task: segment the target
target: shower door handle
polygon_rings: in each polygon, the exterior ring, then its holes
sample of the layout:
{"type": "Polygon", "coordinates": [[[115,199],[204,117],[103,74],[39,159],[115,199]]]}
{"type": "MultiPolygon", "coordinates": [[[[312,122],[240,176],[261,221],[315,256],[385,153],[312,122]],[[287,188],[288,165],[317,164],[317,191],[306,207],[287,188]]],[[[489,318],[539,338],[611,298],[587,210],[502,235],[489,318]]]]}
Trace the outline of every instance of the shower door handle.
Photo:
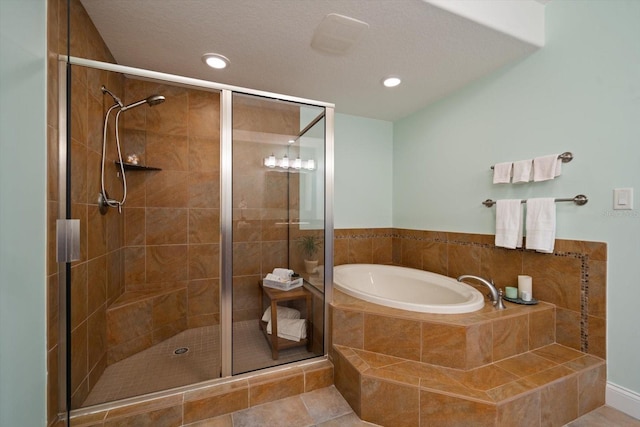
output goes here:
{"type": "Polygon", "coordinates": [[[57,255],[57,262],[70,262],[80,260],[80,219],[58,219],[56,223],[57,255]]]}

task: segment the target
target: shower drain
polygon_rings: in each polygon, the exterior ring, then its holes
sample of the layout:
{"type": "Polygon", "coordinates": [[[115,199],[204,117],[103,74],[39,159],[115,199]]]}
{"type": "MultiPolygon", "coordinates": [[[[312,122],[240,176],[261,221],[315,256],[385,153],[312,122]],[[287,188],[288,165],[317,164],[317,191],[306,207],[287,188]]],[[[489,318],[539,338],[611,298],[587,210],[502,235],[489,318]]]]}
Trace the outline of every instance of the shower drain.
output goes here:
{"type": "Polygon", "coordinates": [[[181,347],[174,350],[174,354],[179,355],[181,355],[186,353],[190,350],[189,349],[188,347],[181,347]]]}

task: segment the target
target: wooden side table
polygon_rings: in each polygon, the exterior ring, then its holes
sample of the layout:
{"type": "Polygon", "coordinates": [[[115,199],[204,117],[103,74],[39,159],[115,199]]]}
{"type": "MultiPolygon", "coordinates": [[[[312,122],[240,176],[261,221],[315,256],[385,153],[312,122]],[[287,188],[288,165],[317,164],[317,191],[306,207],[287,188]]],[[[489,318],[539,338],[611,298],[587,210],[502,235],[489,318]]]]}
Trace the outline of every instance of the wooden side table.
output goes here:
{"type": "Polygon", "coordinates": [[[270,301],[271,313],[271,334],[267,334],[267,327],[268,323],[259,319],[259,325],[271,347],[273,360],[277,360],[279,356],[278,354],[279,350],[306,345],[308,350],[311,351],[312,337],[311,338],[312,328],[312,293],[303,287],[296,288],[288,291],[284,291],[263,286],[260,280],[259,285],[261,290],[260,295],[260,307],[263,308],[263,298],[265,297],[270,301]],[[304,299],[306,302],[306,321],[307,337],[298,341],[294,341],[278,337],[277,314],[277,303],[296,300],[304,299]]]}

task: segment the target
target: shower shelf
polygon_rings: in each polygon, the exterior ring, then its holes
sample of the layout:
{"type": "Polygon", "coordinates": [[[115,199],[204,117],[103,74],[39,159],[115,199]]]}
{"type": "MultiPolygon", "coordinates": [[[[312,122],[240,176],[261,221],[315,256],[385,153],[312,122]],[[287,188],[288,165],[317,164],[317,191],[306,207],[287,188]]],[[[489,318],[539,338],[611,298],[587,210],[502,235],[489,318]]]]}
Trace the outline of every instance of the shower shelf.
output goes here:
{"type": "MultiPolygon", "coordinates": [[[[135,164],[123,162],[122,165],[123,166],[125,170],[138,171],[157,171],[162,170],[161,168],[153,167],[137,164],[135,164]]],[[[120,167],[121,163],[121,162],[116,161],[114,162],[117,167],[120,167]]]]}

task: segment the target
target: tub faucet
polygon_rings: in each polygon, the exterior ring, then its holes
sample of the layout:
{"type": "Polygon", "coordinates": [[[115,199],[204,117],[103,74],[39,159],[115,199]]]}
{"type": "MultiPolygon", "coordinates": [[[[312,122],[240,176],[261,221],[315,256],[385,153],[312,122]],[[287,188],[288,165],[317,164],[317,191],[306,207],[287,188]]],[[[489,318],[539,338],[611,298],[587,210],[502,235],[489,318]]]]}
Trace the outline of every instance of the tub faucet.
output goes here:
{"type": "Polygon", "coordinates": [[[457,278],[457,281],[461,282],[465,279],[474,279],[481,283],[490,289],[488,295],[494,307],[499,310],[502,310],[506,308],[503,302],[502,297],[502,292],[497,290],[493,283],[493,281],[489,281],[481,277],[472,275],[462,275],[457,278]]]}

